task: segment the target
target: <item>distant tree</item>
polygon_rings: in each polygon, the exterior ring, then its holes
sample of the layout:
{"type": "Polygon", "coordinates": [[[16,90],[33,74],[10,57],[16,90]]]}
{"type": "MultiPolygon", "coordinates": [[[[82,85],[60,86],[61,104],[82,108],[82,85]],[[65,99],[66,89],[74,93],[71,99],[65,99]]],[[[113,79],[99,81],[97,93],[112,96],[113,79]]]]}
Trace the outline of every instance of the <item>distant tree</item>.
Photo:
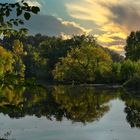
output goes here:
{"type": "Polygon", "coordinates": [[[69,43],[69,45],[77,47],[80,47],[90,45],[95,47],[99,47],[100,46],[97,42],[94,36],[90,35],[76,35],[78,36],[74,36],[66,42],[69,43]]]}
{"type": "Polygon", "coordinates": [[[114,63],[115,62],[120,62],[124,60],[125,58],[125,57],[114,51],[107,48],[104,48],[107,53],[109,53],[109,54],[111,57],[114,63]]]}
{"type": "Polygon", "coordinates": [[[126,59],[131,59],[129,60],[138,61],[136,60],[140,59],[140,31],[136,31],[138,32],[131,32],[131,33],[128,37],[126,43],[125,49],[126,53],[126,59]]]}

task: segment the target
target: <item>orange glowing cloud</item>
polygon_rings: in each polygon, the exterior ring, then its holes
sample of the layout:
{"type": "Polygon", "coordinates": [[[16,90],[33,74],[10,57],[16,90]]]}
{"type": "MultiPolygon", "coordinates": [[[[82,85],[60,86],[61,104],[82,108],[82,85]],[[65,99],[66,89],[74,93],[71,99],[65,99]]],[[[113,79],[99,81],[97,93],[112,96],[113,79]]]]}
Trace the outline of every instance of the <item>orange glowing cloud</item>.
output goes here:
{"type": "Polygon", "coordinates": [[[98,28],[98,30],[102,32],[103,33],[97,34],[96,32],[94,33],[99,42],[105,47],[107,47],[114,50],[118,52],[120,52],[124,51],[125,41],[129,33],[133,30],[137,30],[140,28],[139,24],[140,20],[140,10],[139,12],[140,5],[140,1],[128,0],[81,0],[78,2],[70,3],[65,5],[70,16],[77,19],[87,21],[92,21],[94,26],[94,24],[96,24],[98,28]]]}

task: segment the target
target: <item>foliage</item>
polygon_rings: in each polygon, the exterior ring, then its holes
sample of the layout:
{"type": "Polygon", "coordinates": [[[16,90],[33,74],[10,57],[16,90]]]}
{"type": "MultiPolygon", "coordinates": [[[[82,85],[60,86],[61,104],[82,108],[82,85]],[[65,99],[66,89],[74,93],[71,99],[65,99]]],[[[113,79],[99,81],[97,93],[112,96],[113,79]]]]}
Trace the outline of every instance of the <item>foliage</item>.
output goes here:
{"type": "Polygon", "coordinates": [[[107,78],[107,80],[110,82],[108,83],[117,84],[121,82],[120,70],[121,72],[121,64],[123,64],[119,62],[116,62],[112,63],[112,64],[111,68],[112,66],[111,73],[107,78]]]}
{"type": "Polygon", "coordinates": [[[2,47],[0,45],[0,77],[4,77],[2,76],[5,75],[7,73],[13,72],[14,66],[13,68],[13,64],[15,61],[13,55],[10,51],[8,51],[2,47]]]}
{"type": "Polygon", "coordinates": [[[43,36],[40,34],[33,36],[23,36],[21,37],[13,35],[9,37],[4,37],[1,42],[6,50],[11,53],[14,59],[14,64],[11,65],[14,69],[15,75],[19,75],[20,77],[24,77],[28,78],[35,77],[39,80],[51,81],[58,80],[65,80],[65,82],[72,81],[74,80],[80,82],[87,82],[102,83],[121,84],[125,82],[135,76],[140,76],[140,61],[134,62],[128,59],[125,60],[121,59],[119,55],[115,55],[115,58],[113,52],[103,48],[99,46],[94,37],[88,36],[75,36],[70,39],[64,40],[57,37],[53,37],[43,36]]]}
{"type": "Polygon", "coordinates": [[[126,53],[126,58],[131,60],[136,61],[140,59],[140,31],[135,31],[137,32],[131,32],[131,33],[128,37],[126,43],[125,49],[126,53]]]}
{"type": "MultiPolygon", "coordinates": [[[[25,68],[25,64],[24,66],[23,62],[21,58],[21,55],[17,54],[13,48],[13,52],[11,51],[9,51],[5,49],[2,47],[0,47],[0,79],[1,83],[3,80],[4,84],[5,82],[8,83],[11,81],[13,84],[14,80],[17,81],[16,79],[18,78],[19,79],[24,77],[25,73],[24,74],[25,68]]],[[[14,47],[16,47],[15,44],[14,47]]],[[[18,51],[19,53],[19,50],[18,51]]]]}
{"type": "Polygon", "coordinates": [[[133,78],[138,77],[140,77],[140,61],[134,62],[136,61],[132,61],[128,59],[118,63],[113,63],[112,66],[112,72],[110,76],[110,80],[114,83],[118,83],[122,84],[125,83],[125,82],[130,80],[130,82],[133,78]]]}
{"type": "MultiPolygon", "coordinates": [[[[102,48],[106,53],[110,51],[104,49],[100,46],[98,44],[93,36],[87,36],[83,35],[79,36],[74,36],[70,39],[64,40],[62,38],[58,37],[50,37],[39,34],[38,34],[34,36],[24,36],[20,37],[18,36],[4,37],[2,41],[1,42],[5,48],[9,49],[7,50],[12,50],[13,46],[11,45],[14,44],[14,40],[18,40],[23,43],[23,46],[24,54],[22,59],[26,67],[25,72],[25,76],[28,77],[36,77],[39,81],[40,79],[42,80],[53,81],[54,79],[52,73],[52,72],[54,69],[56,64],[60,62],[60,58],[62,57],[66,57],[69,52],[73,49],[79,49],[83,46],[90,46],[96,48],[102,48]]],[[[116,55],[118,58],[113,59],[114,61],[118,61],[120,55],[116,55]]],[[[100,78],[103,82],[105,77],[100,76],[100,78]]],[[[112,54],[116,54],[114,53],[109,53],[111,58],[112,56],[113,58],[112,54]]],[[[99,78],[95,77],[97,78],[99,82],[99,78]]],[[[22,44],[21,47],[22,49],[22,44]]]]}
{"type": "Polygon", "coordinates": [[[110,56],[106,53],[103,50],[103,49],[90,46],[84,46],[80,48],[73,49],[68,53],[66,57],[62,58],[61,57],[61,62],[59,62],[56,66],[54,72],[53,70],[54,77],[55,79],[60,80],[66,80],[73,81],[71,80],[78,81],[94,81],[95,79],[95,74],[98,73],[103,76],[109,72],[110,72],[111,68],[110,66],[112,62],[110,56]]]}
{"type": "Polygon", "coordinates": [[[130,79],[134,76],[135,72],[136,72],[134,64],[131,60],[125,60],[127,61],[123,61],[121,65],[120,75],[121,81],[125,82],[126,81],[130,79]]]}
{"type": "Polygon", "coordinates": [[[25,66],[23,62],[22,58],[24,55],[23,45],[22,42],[21,42],[18,40],[14,40],[13,43],[12,51],[13,51],[15,61],[14,66],[14,73],[18,76],[20,77],[18,78],[24,78],[25,74],[25,66]]]}
{"type": "MultiPolygon", "coordinates": [[[[11,3],[0,3],[0,35],[9,36],[12,34],[18,34],[18,30],[16,30],[12,27],[15,26],[22,25],[24,24],[24,20],[29,20],[31,16],[32,13],[36,14],[40,11],[39,7],[33,6],[29,6],[28,3],[27,3],[23,0],[21,2],[11,3]],[[16,14],[13,14],[14,13],[16,14]]],[[[22,28],[19,30],[21,34],[27,31],[27,30],[28,29],[22,28]]]]}
{"type": "MultiPolygon", "coordinates": [[[[0,3],[0,34],[1,38],[7,36],[7,37],[16,36],[20,36],[24,35],[27,31],[27,29],[23,28],[20,29],[18,28],[15,29],[15,26],[23,25],[25,20],[29,20],[31,16],[32,13],[36,14],[40,11],[39,7],[34,6],[30,6],[23,0],[21,2],[11,3],[0,3]]],[[[7,83],[9,81],[4,81],[6,80],[11,79],[11,77],[19,76],[19,78],[21,77],[23,78],[24,76],[25,66],[23,63],[22,59],[23,51],[23,47],[22,43],[18,40],[11,40],[13,41],[8,43],[12,44],[13,42],[13,45],[10,52],[2,47],[0,47],[0,79],[1,83],[3,81],[7,83]],[[11,76],[7,79],[7,75],[9,75],[11,76]]]]}

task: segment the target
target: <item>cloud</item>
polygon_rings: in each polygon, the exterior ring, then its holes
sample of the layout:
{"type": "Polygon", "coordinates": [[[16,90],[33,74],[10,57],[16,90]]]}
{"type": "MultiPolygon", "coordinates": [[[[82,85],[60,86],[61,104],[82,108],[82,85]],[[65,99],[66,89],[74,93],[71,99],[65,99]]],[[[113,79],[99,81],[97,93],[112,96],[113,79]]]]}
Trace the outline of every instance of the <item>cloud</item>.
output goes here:
{"type": "Polygon", "coordinates": [[[100,0],[100,2],[96,0],[82,0],[79,2],[68,4],[66,4],[66,8],[68,9],[70,14],[72,17],[84,20],[88,20],[96,22],[96,24],[100,25],[101,24],[106,23],[104,22],[108,22],[108,16],[111,17],[113,16],[111,12],[107,9],[109,8],[102,8],[104,7],[100,4],[102,0],[100,0]]]}
{"type": "Polygon", "coordinates": [[[117,24],[124,26],[127,30],[129,32],[131,30],[138,30],[140,27],[139,23],[140,21],[140,14],[139,7],[140,9],[140,4],[139,2],[139,6],[134,3],[133,4],[132,2],[128,4],[127,2],[125,5],[115,5],[108,7],[116,17],[115,18],[111,18],[110,16],[110,20],[117,24]]]}
{"type": "Polygon", "coordinates": [[[67,35],[62,32],[61,31],[60,37],[64,40],[71,39],[72,36],[67,34],[67,35]]]}
{"type": "Polygon", "coordinates": [[[43,34],[53,36],[60,36],[60,35],[64,36],[64,35],[68,37],[74,35],[88,34],[91,30],[90,29],[86,29],[82,27],[78,24],[74,22],[65,21],[59,18],[53,17],[55,16],[47,15],[34,15],[29,22],[26,23],[25,26],[26,27],[29,29],[29,33],[32,34],[40,33],[43,34]]]}
{"type": "Polygon", "coordinates": [[[106,48],[110,48],[108,49],[112,50],[124,56],[124,53],[123,46],[121,45],[116,44],[118,45],[112,45],[111,47],[111,45],[106,48]]]}
{"type": "Polygon", "coordinates": [[[67,4],[66,5],[67,10],[71,17],[86,21],[91,21],[99,27],[98,30],[104,32],[101,34],[97,34],[96,36],[101,44],[105,46],[113,49],[117,51],[123,51],[123,47],[125,44],[125,40],[129,33],[133,30],[139,30],[140,28],[140,1],[136,0],[80,0],[80,2],[69,3],[67,4]],[[114,45],[112,47],[112,44],[116,44],[114,45]]]}
{"type": "MultiPolygon", "coordinates": [[[[31,6],[36,6],[41,7],[42,6],[39,1],[40,0],[23,0],[26,2],[31,6]]],[[[15,1],[20,2],[22,0],[17,0],[15,1]]]]}

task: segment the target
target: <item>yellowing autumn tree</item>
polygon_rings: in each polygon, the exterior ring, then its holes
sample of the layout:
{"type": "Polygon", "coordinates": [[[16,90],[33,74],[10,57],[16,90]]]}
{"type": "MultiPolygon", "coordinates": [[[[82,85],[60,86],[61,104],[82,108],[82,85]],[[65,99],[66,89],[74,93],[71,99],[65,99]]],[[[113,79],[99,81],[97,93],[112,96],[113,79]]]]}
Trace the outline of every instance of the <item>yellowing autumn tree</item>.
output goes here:
{"type": "Polygon", "coordinates": [[[1,78],[4,74],[12,72],[14,68],[13,66],[15,59],[14,61],[13,54],[9,51],[8,51],[2,47],[0,45],[0,76],[1,78]]]}
{"type": "Polygon", "coordinates": [[[73,81],[78,81],[82,82],[87,81],[94,81],[97,73],[103,76],[104,76],[111,71],[111,65],[112,61],[109,55],[101,48],[88,45],[89,46],[84,46],[80,48],[75,48],[70,51],[65,58],[61,58],[60,62],[56,64],[56,66],[53,72],[54,78],[54,79],[59,80],[73,81]]]}

